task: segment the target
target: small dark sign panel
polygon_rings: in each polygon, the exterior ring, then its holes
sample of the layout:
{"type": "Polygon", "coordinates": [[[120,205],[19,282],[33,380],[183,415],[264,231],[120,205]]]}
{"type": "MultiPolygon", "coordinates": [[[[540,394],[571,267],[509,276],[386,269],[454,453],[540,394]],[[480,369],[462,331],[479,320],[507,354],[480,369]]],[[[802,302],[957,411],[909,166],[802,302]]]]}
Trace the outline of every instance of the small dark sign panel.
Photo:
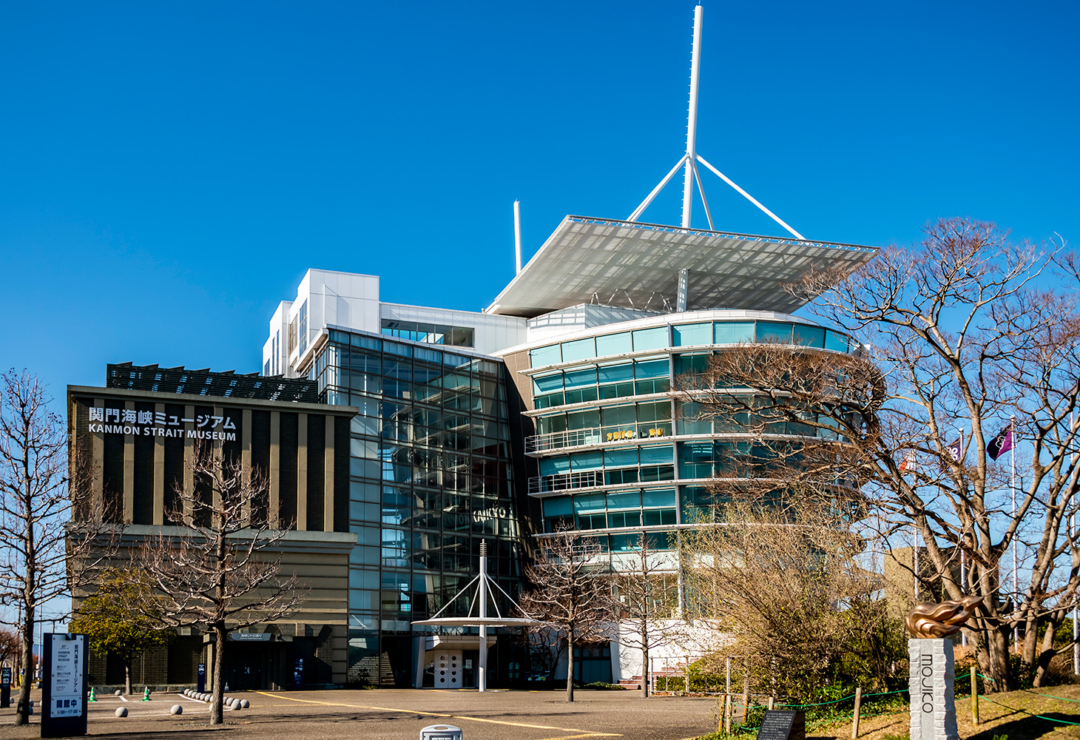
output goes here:
{"type": "Polygon", "coordinates": [[[763,721],[757,735],[757,740],[805,740],[805,712],[792,710],[765,710],[763,721]]]}
{"type": "Polygon", "coordinates": [[[205,693],[206,689],[205,687],[206,683],[206,663],[199,663],[197,669],[197,693],[205,693]]]}
{"type": "Polygon", "coordinates": [[[5,666],[0,671],[0,708],[10,708],[12,669],[5,666]]]}

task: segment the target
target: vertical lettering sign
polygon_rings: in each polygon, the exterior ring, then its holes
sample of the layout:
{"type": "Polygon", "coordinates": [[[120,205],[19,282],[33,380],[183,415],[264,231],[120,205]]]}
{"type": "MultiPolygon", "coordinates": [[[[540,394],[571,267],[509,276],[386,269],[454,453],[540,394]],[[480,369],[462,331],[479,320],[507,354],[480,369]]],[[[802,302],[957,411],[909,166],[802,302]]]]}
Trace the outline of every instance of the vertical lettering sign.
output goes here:
{"type": "Polygon", "coordinates": [[[955,672],[952,645],[948,639],[916,638],[909,640],[909,653],[911,657],[910,685],[911,740],[931,740],[937,737],[956,737],[956,727],[953,686],[955,672]]]}
{"type": "Polygon", "coordinates": [[[42,698],[42,737],[61,737],[86,733],[86,705],[85,698],[87,651],[85,635],[55,634],[45,634],[44,671],[45,669],[42,698]]]}
{"type": "Polygon", "coordinates": [[[51,716],[56,717],[74,717],[80,714],[83,700],[81,682],[81,665],[80,650],[82,643],[81,639],[54,641],[50,667],[51,690],[51,716]]]}

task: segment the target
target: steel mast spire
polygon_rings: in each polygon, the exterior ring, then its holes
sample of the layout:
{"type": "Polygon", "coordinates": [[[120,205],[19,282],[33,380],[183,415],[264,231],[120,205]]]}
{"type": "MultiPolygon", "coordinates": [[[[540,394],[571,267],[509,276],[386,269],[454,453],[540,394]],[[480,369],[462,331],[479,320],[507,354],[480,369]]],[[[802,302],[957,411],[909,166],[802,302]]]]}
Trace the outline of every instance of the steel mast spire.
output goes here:
{"type": "Polygon", "coordinates": [[[804,237],[699,155],[696,151],[696,140],[703,6],[699,3],[695,8],[692,48],[690,90],[686,150],[672,169],[626,220],[636,222],[659,193],[669,183],[680,167],[684,168],[684,180],[681,227],[691,228],[693,193],[695,181],[701,197],[710,229],[715,229],[697,166],[698,161],[710,170],[796,238],[803,241],[804,237]]]}
{"type": "Polygon", "coordinates": [[[687,133],[683,194],[682,227],[690,228],[695,174],[696,142],[696,127],[700,62],[700,51],[703,9],[699,3],[695,8],[693,33],[687,133]]]}

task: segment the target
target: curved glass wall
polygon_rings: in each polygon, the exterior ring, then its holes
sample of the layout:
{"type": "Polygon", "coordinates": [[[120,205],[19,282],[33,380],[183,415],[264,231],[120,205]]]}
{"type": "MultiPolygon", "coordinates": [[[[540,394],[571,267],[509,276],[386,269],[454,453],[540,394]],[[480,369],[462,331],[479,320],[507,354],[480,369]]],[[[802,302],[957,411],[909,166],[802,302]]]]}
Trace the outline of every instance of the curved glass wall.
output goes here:
{"type": "Polygon", "coordinates": [[[689,322],[618,332],[548,345],[530,350],[531,379],[534,399],[536,434],[526,439],[524,451],[537,459],[538,474],[529,480],[529,494],[541,496],[545,533],[563,524],[588,533],[609,552],[635,549],[641,530],[648,532],[653,546],[663,550],[673,546],[669,531],[677,526],[722,521],[722,506],[707,489],[709,478],[767,474],[771,450],[751,440],[752,432],[789,437],[821,433],[809,424],[758,417],[752,410],[726,418],[702,418],[697,403],[676,401],[670,391],[675,377],[706,371],[710,357],[727,345],[752,342],[773,342],[834,352],[851,352],[848,336],[821,327],[793,322],[758,320],[689,322]]]}

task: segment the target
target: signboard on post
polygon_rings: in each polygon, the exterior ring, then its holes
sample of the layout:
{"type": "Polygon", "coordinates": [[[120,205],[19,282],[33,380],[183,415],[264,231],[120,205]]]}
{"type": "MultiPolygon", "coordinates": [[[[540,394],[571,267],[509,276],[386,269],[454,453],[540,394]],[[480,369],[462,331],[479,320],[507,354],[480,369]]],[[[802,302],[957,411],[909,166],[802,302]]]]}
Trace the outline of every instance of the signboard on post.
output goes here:
{"type": "Polygon", "coordinates": [[[0,671],[0,708],[10,708],[10,702],[12,675],[12,671],[11,667],[5,666],[0,671]]]}
{"type": "Polygon", "coordinates": [[[197,693],[205,693],[206,665],[205,663],[199,663],[197,670],[197,693]]]}
{"type": "Polygon", "coordinates": [[[805,740],[805,712],[792,710],[766,710],[757,735],[757,740],[805,740]]]}
{"type": "Polygon", "coordinates": [[[87,731],[87,711],[86,694],[88,653],[86,636],[61,633],[53,634],[44,634],[43,676],[41,710],[41,737],[46,738],[85,735],[87,731]]]}

